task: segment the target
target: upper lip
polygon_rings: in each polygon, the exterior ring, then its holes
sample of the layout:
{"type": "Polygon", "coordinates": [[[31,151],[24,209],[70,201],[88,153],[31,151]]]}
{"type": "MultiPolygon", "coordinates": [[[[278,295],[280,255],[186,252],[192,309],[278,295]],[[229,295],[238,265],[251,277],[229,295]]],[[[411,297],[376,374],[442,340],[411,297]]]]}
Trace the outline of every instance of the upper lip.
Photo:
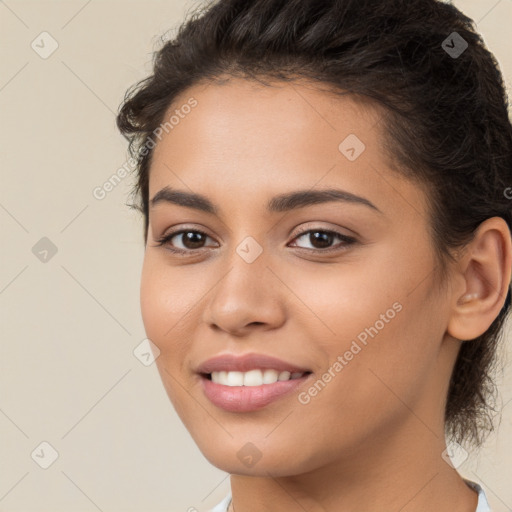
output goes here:
{"type": "Polygon", "coordinates": [[[241,355],[227,354],[218,355],[203,362],[196,368],[196,373],[209,374],[215,371],[237,371],[244,372],[255,369],[274,369],[280,371],[288,371],[292,373],[297,372],[309,372],[309,370],[296,365],[268,355],[251,353],[241,355]]]}

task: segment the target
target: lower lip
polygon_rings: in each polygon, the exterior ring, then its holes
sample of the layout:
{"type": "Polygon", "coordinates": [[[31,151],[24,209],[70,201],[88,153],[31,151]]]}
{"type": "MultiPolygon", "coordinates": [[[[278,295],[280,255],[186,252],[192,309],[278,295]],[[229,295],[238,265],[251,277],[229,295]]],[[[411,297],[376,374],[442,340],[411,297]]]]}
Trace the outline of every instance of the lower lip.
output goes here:
{"type": "Polygon", "coordinates": [[[309,378],[311,374],[307,374],[302,377],[285,381],[278,381],[272,384],[266,384],[258,386],[229,386],[216,383],[201,375],[201,380],[204,392],[208,399],[215,405],[227,411],[234,412],[248,412],[260,409],[275,401],[300,387],[309,378]]]}

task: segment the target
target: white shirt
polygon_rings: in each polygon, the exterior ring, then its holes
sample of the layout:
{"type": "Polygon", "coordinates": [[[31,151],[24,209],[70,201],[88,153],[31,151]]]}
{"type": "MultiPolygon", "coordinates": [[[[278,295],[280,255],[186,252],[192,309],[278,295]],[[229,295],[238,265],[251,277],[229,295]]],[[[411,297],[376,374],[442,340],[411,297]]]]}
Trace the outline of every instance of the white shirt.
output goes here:
{"type": "MultiPolygon", "coordinates": [[[[475,512],[492,512],[487,501],[485,493],[482,487],[476,483],[465,479],[465,482],[478,493],[478,503],[475,512]]],[[[232,498],[231,492],[229,492],[227,496],[218,504],[212,509],[206,512],[227,512],[232,498]]]]}

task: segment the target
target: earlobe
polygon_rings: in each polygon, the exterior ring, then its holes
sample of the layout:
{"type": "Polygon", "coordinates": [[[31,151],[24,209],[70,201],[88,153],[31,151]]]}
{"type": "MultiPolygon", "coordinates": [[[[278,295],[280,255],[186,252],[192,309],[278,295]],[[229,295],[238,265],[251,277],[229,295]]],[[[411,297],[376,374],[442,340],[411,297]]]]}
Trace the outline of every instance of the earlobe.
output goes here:
{"type": "Polygon", "coordinates": [[[474,339],[485,333],[497,316],[504,305],[510,285],[512,266],[512,242],[509,228],[505,220],[499,217],[493,217],[481,223],[458,264],[458,274],[457,279],[462,279],[463,294],[459,286],[453,293],[453,306],[447,330],[448,334],[457,339],[464,341],[474,339]]]}

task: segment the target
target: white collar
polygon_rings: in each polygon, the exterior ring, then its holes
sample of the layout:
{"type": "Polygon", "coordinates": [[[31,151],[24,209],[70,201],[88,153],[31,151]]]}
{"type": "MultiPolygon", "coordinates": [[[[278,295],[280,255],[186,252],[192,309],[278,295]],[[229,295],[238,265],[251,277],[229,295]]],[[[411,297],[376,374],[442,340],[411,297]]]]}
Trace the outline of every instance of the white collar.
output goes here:
{"type": "Polygon", "coordinates": [[[478,501],[477,508],[475,512],[492,512],[489,505],[484,491],[482,487],[478,484],[469,480],[464,479],[465,483],[470,487],[475,490],[478,494],[478,501]]]}

